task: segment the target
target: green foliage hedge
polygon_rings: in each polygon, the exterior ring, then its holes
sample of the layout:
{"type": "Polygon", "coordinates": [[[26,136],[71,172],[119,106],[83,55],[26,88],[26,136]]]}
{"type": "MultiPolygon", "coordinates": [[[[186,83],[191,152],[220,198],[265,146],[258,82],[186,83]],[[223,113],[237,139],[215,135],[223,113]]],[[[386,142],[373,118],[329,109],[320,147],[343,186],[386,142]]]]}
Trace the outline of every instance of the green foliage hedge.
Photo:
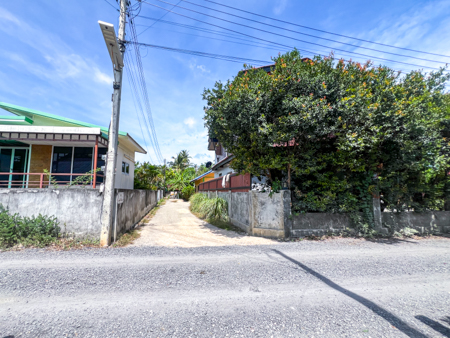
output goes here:
{"type": "Polygon", "coordinates": [[[333,56],[304,59],[297,50],[274,58],[275,64],[269,75],[265,70],[248,68],[226,83],[217,82],[213,88],[205,90],[205,122],[211,138],[217,138],[234,157],[231,166],[238,171],[267,176],[270,181],[286,181],[290,170],[294,212],[363,212],[366,221],[371,222],[372,196],[380,193],[384,206],[399,211],[407,209],[422,210],[443,210],[446,193],[450,192],[450,177],[446,174],[450,169],[450,113],[448,95],[443,92],[450,75],[443,70],[427,73],[418,70],[403,74],[387,67],[336,60],[333,56]]]}
{"type": "Polygon", "coordinates": [[[188,201],[195,192],[195,188],[193,186],[189,185],[182,189],[181,194],[181,198],[187,201],[188,201]]]}
{"type": "Polygon", "coordinates": [[[199,215],[199,217],[204,219],[219,220],[228,221],[228,206],[227,201],[221,198],[215,198],[209,199],[205,194],[197,193],[190,198],[190,207],[191,211],[199,215]]]}
{"type": "Polygon", "coordinates": [[[19,244],[26,246],[36,246],[41,247],[49,245],[58,239],[61,230],[55,217],[49,217],[40,215],[36,217],[22,217],[17,214],[11,215],[2,207],[0,207],[0,247],[10,247],[19,244]]]}

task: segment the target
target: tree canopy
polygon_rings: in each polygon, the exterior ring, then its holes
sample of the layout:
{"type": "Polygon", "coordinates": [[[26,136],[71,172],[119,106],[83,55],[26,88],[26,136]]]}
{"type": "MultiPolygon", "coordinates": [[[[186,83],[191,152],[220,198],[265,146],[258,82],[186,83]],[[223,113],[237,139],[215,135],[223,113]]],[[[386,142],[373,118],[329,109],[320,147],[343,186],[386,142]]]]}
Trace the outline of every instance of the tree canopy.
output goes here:
{"type": "Polygon", "coordinates": [[[168,190],[177,190],[181,191],[188,186],[194,186],[190,181],[196,177],[208,171],[205,164],[197,165],[191,163],[189,154],[187,150],[181,150],[177,155],[172,157],[173,161],[169,162],[168,166],[163,166],[153,165],[148,162],[141,163],[137,162],[135,166],[135,170],[134,189],[146,189],[155,190],[159,189],[168,190]]]}
{"type": "Polygon", "coordinates": [[[358,211],[370,205],[372,194],[381,193],[384,205],[397,210],[412,208],[416,210],[443,208],[444,185],[448,183],[450,137],[445,135],[445,128],[449,129],[449,99],[443,91],[449,75],[442,70],[425,74],[421,70],[403,74],[384,66],[374,66],[370,63],[345,62],[332,57],[303,59],[297,50],[274,58],[275,65],[270,73],[248,67],[226,83],[217,82],[213,88],[204,90],[203,97],[207,103],[205,110],[205,124],[209,130],[209,136],[216,138],[235,156],[231,166],[239,171],[266,176],[271,180],[287,180],[288,172],[292,174],[290,185],[293,195],[293,209],[300,211],[331,211],[335,212],[358,211]]]}

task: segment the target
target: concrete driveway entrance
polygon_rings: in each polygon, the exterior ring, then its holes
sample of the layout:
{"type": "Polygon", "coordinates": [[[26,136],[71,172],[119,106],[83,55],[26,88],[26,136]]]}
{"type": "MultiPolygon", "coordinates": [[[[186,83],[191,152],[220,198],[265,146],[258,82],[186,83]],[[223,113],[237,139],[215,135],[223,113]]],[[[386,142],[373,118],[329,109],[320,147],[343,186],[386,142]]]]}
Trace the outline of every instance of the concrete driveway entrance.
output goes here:
{"type": "Polygon", "coordinates": [[[203,221],[192,214],[189,209],[189,203],[182,200],[168,200],[166,204],[160,207],[156,214],[147,225],[144,226],[141,232],[141,237],[134,241],[131,246],[156,246],[179,247],[221,246],[238,245],[254,245],[273,244],[277,242],[269,239],[267,239],[239,234],[233,231],[229,231],[218,228],[203,221]]]}

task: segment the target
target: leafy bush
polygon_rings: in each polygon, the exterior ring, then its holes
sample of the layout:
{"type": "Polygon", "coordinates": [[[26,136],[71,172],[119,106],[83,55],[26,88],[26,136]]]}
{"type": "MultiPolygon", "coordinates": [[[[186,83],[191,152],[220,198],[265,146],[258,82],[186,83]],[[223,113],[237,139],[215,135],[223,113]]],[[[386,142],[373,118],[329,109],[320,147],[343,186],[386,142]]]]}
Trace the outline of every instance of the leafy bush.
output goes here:
{"type": "Polygon", "coordinates": [[[59,237],[61,228],[57,225],[59,224],[56,218],[52,216],[49,217],[40,215],[36,217],[22,217],[17,214],[11,215],[2,206],[0,209],[0,247],[10,247],[19,244],[26,246],[35,246],[42,247],[51,244],[59,237]]]}
{"type": "Polygon", "coordinates": [[[206,219],[217,220],[228,220],[228,206],[227,201],[221,198],[215,198],[209,199],[206,195],[202,194],[195,194],[190,198],[191,206],[191,211],[198,214],[200,218],[206,219]]]}
{"type": "MultiPolygon", "coordinates": [[[[292,208],[294,212],[362,212],[371,207],[372,195],[380,195],[386,207],[392,210],[443,210],[445,197],[450,195],[450,176],[446,174],[450,166],[450,96],[444,89],[450,77],[444,68],[435,72],[412,71],[403,75],[387,67],[338,60],[332,55],[325,57],[316,56],[311,60],[302,57],[297,50],[274,58],[275,64],[269,73],[261,69],[248,68],[226,83],[217,82],[213,88],[205,90],[203,96],[207,103],[204,120],[211,138],[216,138],[234,157],[230,166],[240,172],[248,172],[258,176],[263,174],[272,182],[289,178],[292,195],[292,208]]],[[[367,217],[363,220],[372,226],[373,222],[367,217]]]]}
{"type": "Polygon", "coordinates": [[[194,193],[195,193],[195,189],[194,187],[189,185],[182,189],[181,194],[181,198],[185,200],[189,200],[194,193]]]}

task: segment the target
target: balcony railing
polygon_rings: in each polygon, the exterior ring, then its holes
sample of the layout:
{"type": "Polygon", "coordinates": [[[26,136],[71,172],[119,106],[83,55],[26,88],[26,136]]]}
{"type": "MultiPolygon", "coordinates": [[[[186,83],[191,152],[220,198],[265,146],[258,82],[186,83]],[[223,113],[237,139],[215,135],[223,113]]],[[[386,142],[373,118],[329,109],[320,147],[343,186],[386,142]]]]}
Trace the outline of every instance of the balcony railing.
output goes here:
{"type": "Polygon", "coordinates": [[[0,188],[46,188],[53,185],[64,186],[72,185],[89,186],[96,188],[98,178],[103,178],[104,175],[96,173],[53,173],[49,174],[45,173],[34,173],[0,172],[0,188]],[[77,177],[81,177],[82,176],[86,177],[85,182],[78,182],[74,183],[77,177]]]}

